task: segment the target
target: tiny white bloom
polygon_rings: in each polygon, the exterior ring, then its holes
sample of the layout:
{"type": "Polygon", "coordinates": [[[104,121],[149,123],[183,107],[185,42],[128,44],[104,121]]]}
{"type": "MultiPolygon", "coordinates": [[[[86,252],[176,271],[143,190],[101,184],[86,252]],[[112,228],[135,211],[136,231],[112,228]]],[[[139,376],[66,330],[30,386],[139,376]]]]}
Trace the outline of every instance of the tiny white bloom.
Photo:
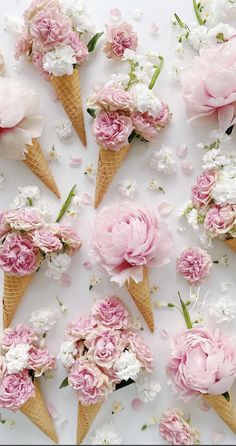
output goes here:
{"type": "Polygon", "coordinates": [[[52,329],[54,325],[55,325],[57,320],[55,311],[54,311],[49,308],[45,308],[34,312],[32,312],[30,320],[31,323],[35,332],[38,333],[42,334],[47,332],[52,329]]]}
{"type": "Polygon", "coordinates": [[[19,18],[20,17],[10,15],[5,13],[4,16],[4,30],[11,33],[20,34],[23,32],[24,27],[24,23],[23,19],[19,18]]]}
{"type": "Polygon", "coordinates": [[[207,28],[203,25],[199,26],[195,24],[194,24],[190,27],[191,29],[191,31],[188,38],[190,44],[195,50],[199,51],[200,48],[207,45],[209,40],[209,37],[207,28]]]}
{"type": "Polygon", "coordinates": [[[18,344],[16,345],[11,347],[7,352],[5,356],[6,361],[7,365],[7,370],[9,374],[17,373],[21,371],[27,367],[27,364],[29,357],[30,344],[18,344]]]}
{"type": "Polygon", "coordinates": [[[157,395],[160,391],[161,390],[161,386],[159,382],[153,378],[153,377],[150,373],[142,372],[140,372],[136,380],[136,388],[138,396],[139,397],[141,401],[146,402],[152,401],[156,399],[157,395]]]}
{"type": "Polygon", "coordinates": [[[91,444],[94,445],[120,445],[122,444],[122,440],[119,435],[115,432],[111,424],[106,424],[101,427],[100,427],[95,430],[95,434],[91,437],[91,444]]]}
{"type": "Polygon", "coordinates": [[[219,204],[235,204],[236,202],[236,170],[233,166],[228,168],[227,167],[225,168],[219,173],[216,184],[213,189],[212,192],[212,197],[218,205],[219,204]]]}
{"type": "Polygon", "coordinates": [[[165,174],[165,175],[169,175],[176,171],[176,162],[173,156],[174,155],[174,151],[171,147],[163,146],[158,152],[154,152],[150,159],[150,166],[158,172],[161,172],[165,174]]]}
{"type": "Polygon", "coordinates": [[[214,149],[209,150],[204,154],[203,159],[203,169],[206,170],[216,169],[220,169],[224,166],[228,165],[230,162],[230,157],[226,155],[227,154],[223,152],[219,149],[214,148],[214,149]]]}
{"type": "Polygon", "coordinates": [[[217,324],[234,320],[236,316],[236,306],[234,301],[228,296],[224,296],[222,297],[216,301],[210,303],[209,306],[209,311],[210,315],[214,318],[217,324]]]}
{"type": "Polygon", "coordinates": [[[25,187],[18,187],[19,194],[21,194],[21,196],[27,200],[30,198],[32,201],[35,200],[39,200],[40,198],[40,190],[38,186],[27,186],[25,187]]]}
{"type": "Polygon", "coordinates": [[[57,134],[59,138],[66,138],[72,135],[72,125],[69,119],[65,118],[63,120],[63,118],[55,121],[55,129],[57,134]]]}
{"type": "Polygon", "coordinates": [[[142,18],[144,14],[144,13],[143,9],[139,8],[137,8],[133,11],[132,15],[135,20],[139,20],[142,19],[142,18]]]}
{"type": "Polygon", "coordinates": [[[43,59],[43,67],[49,74],[53,74],[54,76],[71,75],[73,72],[73,65],[76,64],[76,59],[74,50],[68,45],[61,47],[55,47],[55,49],[44,54],[43,59]]]}
{"type": "Polygon", "coordinates": [[[55,280],[59,280],[60,279],[62,274],[67,271],[71,262],[71,258],[68,254],[64,253],[60,254],[53,253],[48,260],[47,265],[47,269],[45,272],[46,276],[50,278],[55,280]]]}
{"type": "Polygon", "coordinates": [[[186,214],[187,221],[190,226],[197,232],[199,230],[198,215],[198,214],[195,208],[194,207],[191,211],[186,214]]]}
{"type": "Polygon", "coordinates": [[[132,199],[136,194],[137,192],[137,184],[135,180],[125,179],[123,182],[122,181],[118,190],[121,195],[121,196],[132,199]]]}
{"type": "Polygon", "coordinates": [[[141,364],[139,360],[136,357],[135,353],[131,351],[125,350],[125,351],[121,353],[120,357],[115,361],[114,368],[119,379],[121,380],[136,379],[139,373],[141,368],[141,364]]]}
{"type": "Polygon", "coordinates": [[[57,357],[62,363],[64,367],[69,368],[73,365],[75,361],[75,357],[77,353],[77,351],[76,346],[74,342],[69,340],[63,342],[60,347],[60,351],[57,357]]]}
{"type": "Polygon", "coordinates": [[[218,43],[222,43],[229,40],[234,34],[235,36],[235,29],[228,24],[223,23],[219,23],[219,24],[212,28],[208,31],[209,37],[214,41],[212,42],[217,41],[218,43]]]}
{"type": "Polygon", "coordinates": [[[159,186],[159,181],[156,179],[152,179],[148,184],[148,188],[154,190],[159,190],[160,184],[159,186]]]}

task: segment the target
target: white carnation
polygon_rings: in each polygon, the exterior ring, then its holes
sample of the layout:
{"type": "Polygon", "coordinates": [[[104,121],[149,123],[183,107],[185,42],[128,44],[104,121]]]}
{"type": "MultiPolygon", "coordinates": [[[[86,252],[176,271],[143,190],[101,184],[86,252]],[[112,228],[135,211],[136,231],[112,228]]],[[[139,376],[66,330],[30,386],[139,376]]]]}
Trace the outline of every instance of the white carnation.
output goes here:
{"type": "Polygon", "coordinates": [[[235,204],[236,202],[236,174],[235,170],[231,166],[230,169],[225,168],[219,175],[217,179],[217,183],[212,191],[212,197],[218,205],[219,204],[235,204]]]}
{"type": "Polygon", "coordinates": [[[224,296],[222,297],[216,301],[210,303],[209,306],[208,311],[209,309],[209,314],[214,318],[217,324],[234,320],[236,316],[236,306],[234,301],[229,297],[224,296]]]}
{"type": "Polygon", "coordinates": [[[69,368],[74,364],[75,360],[75,356],[77,353],[77,351],[75,343],[72,341],[66,341],[62,343],[60,347],[60,351],[58,355],[58,359],[61,360],[62,363],[64,367],[69,368]]]}
{"type": "Polygon", "coordinates": [[[57,320],[55,312],[48,308],[44,308],[46,309],[39,310],[34,312],[32,312],[30,320],[31,323],[35,332],[38,333],[42,334],[47,332],[52,329],[54,325],[55,325],[57,320]]]}
{"type": "Polygon", "coordinates": [[[153,153],[150,159],[150,166],[158,172],[161,172],[167,175],[169,175],[174,172],[176,171],[176,162],[173,156],[174,154],[174,150],[169,147],[165,146],[160,149],[160,151],[156,152],[153,153]]]}
{"type": "Polygon", "coordinates": [[[61,0],[61,2],[62,12],[70,17],[73,27],[80,33],[94,33],[95,31],[95,27],[90,17],[87,12],[86,2],[79,0],[61,0]]]}
{"type": "Polygon", "coordinates": [[[140,371],[141,367],[141,364],[134,353],[134,352],[126,350],[120,355],[119,359],[115,362],[114,367],[115,370],[117,375],[120,380],[126,380],[131,379],[135,380],[140,371]]]}
{"type": "Polygon", "coordinates": [[[55,120],[55,129],[58,136],[58,137],[63,139],[68,137],[71,136],[72,130],[72,125],[70,120],[66,118],[62,119],[55,120]]]}
{"type": "Polygon", "coordinates": [[[122,197],[130,198],[130,199],[134,198],[137,192],[137,184],[135,180],[125,179],[126,180],[122,181],[118,190],[122,197]]]}
{"type": "Polygon", "coordinates": [[[198,218],[198,214],[195,208],[194,207],[191,211],[186,214],[187,221],[190,226],[197,232],[199,229],[198,218]]]}
{"type": "Polygon", "coordinates": [[[148,112],[149,114],[153,116],[157,116],[159,112],[160,112],[162,107],[160,99],[145,85],[141,83],[139,83],[134,86],[130,90],[134,97],[134,104],[136,109],[142,113],[148,112]]]}
{"type": "Polygon", "coordinates": [[[69,45],[62,47],[56,47],[55,49],[44,54],[43,59],[43,64],[44,70],[51,74],[55,76],[70,75],[73,73],[73,64],[76,64],[76,59],[74,51],[69,45]]]}
{"type": "Polygon", "coordinates": [[[149,402],[154,400],[161,389],[161,386],[159,382],[153,378],[153,376],[145,372],[141,372],[138,376],[136,380],[136,388],[139,399],[144,402],[149,402]]]}
{"type": "Polygon", "coordinates": [[[200,26],[193,24],[191,27],[191,31],[188,38],[190,44],[195,50],[199,51],[200,48],[207,45],[209,40],[208,31],[206,27],[204,25],[200,26]]]}
{"type": "Polygon", "coordinates": [[[29,344],[18,344],[16,345],[11,347],[7,352],[5,356],[6,361],[7,365],[7,372],[10,374],[17,373],[21,371],[26,368],[27,368],[27,363],[28,363],[30,346],[29,344]]]}
{"type": "Polygon", "coordinates": [[[112,424],[106,424],[101,427],[97,428],[95,432],[95,435],[91,437],[91,444],[94,445],[121,445],[122,441],[120,437],[114,430],[111,425],[112,424]]]}
{"type": "Polygon", "coordinates": [[[222,42],[227,41],[234,35],[235,35],[235,29],[228,24],[222,23],[221,23],[210,29],[208,33],[210,38],[214,41],[222,42]]]}
{"type": "Polygon", "coordinates": [[[203,169],[206,170],[217,169],[217,170],[222,168],[222,166],[227,166],[230,162],[230,157],[225,153],[224,153],[219,149],[213,149],[209,150],[204,154],[203,159],[203,169]]]}
{"type": "Polygon", "coordinates": [[[16,16],[13,16],[5,13],[4,16],[4,30],[11,33],[18,34],[20,35],[23,31],[24,27],[24,23],[23,19],[16,16]]]}
{"type": "Polygon", "coordinates": [[[71,262],[71,258],[68,254],[64,253],[60,254],[53,253],[48,260],[47,269],[45,272],[46,276],[50,278],[55,280],[59,280],[61,277],[63,273],[67,271],[71,262]]]}

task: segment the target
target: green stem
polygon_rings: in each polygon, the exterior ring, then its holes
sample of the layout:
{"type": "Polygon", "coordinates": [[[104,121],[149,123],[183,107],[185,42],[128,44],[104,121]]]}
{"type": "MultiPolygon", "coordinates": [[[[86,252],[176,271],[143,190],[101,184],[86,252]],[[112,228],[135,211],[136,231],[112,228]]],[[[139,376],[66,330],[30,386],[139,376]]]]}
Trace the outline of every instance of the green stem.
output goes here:
{"type": "Polygon", "coordinates": [[[164,64],[164,58],[161,56],[159,56],[160,61],[160,65],[159,66],[155,66],[156,68],[156,69],[153,75],[149,85],[149,89],[152,90],[155,85],[156,82],[163,68],[164,64]]]}
{"type": "Polygon", "coordinates": [[[178,293],[179,297],[183,313],[184,318],[188,329],[194,328],[193,327],[192,323],[189,312],[186,305],[181,298],[179,291],[178,293]]]}
{"type": "Polygon", "coordinates": [[[60,221],[66,212],[70,205],[72,200],[75,195],[75,192],[77,185],[75,184],[70,191],[68,196],[61,208],[57,217],[56,222],[56,223],[60,222],[60,221]]]}
{"type": "Polygon", "coordinates": [[[27,199],[30,207],[31,206],[32,207],[33,206],[33,202],[31,197],[27,197],[27,199]]]}
{"type": "Polygon", "coordinates": [[[181,29],[185,29],[185,25],[180,18],[175,12],[174,15],[174,16],[177,22],[181,29]]]}
{"type": "Polygon", "coordinates": [[[196,0],[193,0],[193,5],[196,17],[200,26],[204,25],[204,21],[202,19],[198,6],[196,0]]]}

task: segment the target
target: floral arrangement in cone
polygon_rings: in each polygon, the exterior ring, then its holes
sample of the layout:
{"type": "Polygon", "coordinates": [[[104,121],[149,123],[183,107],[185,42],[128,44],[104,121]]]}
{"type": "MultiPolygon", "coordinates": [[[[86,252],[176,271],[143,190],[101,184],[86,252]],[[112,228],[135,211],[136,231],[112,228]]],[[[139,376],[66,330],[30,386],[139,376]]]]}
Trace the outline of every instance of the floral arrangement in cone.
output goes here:
{"type": "Polygon", "coordinates": [[[0,157],[9,159],[22,160],[39,179],[60,199],[60,193],[50,170],[48,162],[41,148],[37,138],[41,136],[42,130],[42,117],[39,108],[39,96],[34,90],[24,87],[13,79],[0,77],[0,95],[1,99],[0,112],[0,157]]]}
{"type": "Polygon", "coordinates": [[[230,391],[236,377],[236,345],[231,337],[225,335],[217,329],[209,329],[203,326],[199,325],[195,327],[191,319],[188,309],[190,302],[184,303],[180,296],[181,309],[172,304],[167,304],[171,307],[176,307],[183,315],[188,329],[183,330],[174,337],[171,342],[171,347],[166,369],[168,378],[173,391],[180,398],[187,402],[193,398],[202,396],[208,405],[213,408],[234,433],[236,433],[236,410],[233,405],[232,398],[230,391]]]}
{"type": "Polygon", "coordinates": [[[79,79],[77,67],[85,63],[88,59],[89,52],[93,51],[97,41],[103,33],[96,33],[87,44],[88,36],[92,36],[94,27],[88,14],[85,3],[81,1],[75,2],[68,0],[34,0],[24,14],[24,26],[22,35],[19,38],[16,45],[15,56],[18,60],[21,56],[26,56],[43,76],[51,82],[56,91],[57,95],[70,119],[84,146],[86,146],[86,134],[85,130],[79,79]]]}
{"type": "Polygon", "coordinates": [[[172,253],[173,242],[171,233],[167,225],[160,221],[152,211],[147,208],[127,203],[102,208],[95,221],[94,229],[92,239],[92,247],[91,254],[96,261],[104,268],[109,275],[111,280],[117,283],[120,287],[125,284],[148,325],[151,331],[154,331],[154,324],[150,293],[150,289],[148,275],[148,268],[160,267],[166,264],[170,261],[172,253]]]}
{"type": "Polygon", "coordinates": [[[39,202],[40,194],[37,187],[19,188],[19,196],[13,205],[13,209],[0,211],[0,267],[4,273],[3,309],[4,325],[6,328],[11,322],[17,308],[32,279],[33,275],[39,268],[43,261],[47,261],[47,268],[45,272],[48,277],[56,280],[60,279],[62,275],[68,268],[71,262],[73,255],[80,249],[81,241],[79,236],[75,229],[67,224],[59,223],[62,217],[66,211],[74,194],[75,186],[71,191],[57,218],[56,223],[53,223],[47,220],[47,211],[43,205],[39,202]]]}
{"type": "Polygon", "coordinates": [[[78,411],[77,444],[81,444],[103,403],[113,391],[136,381],[141,373],[151,374],[153,367],[153,355],[142,338],[134,328],[134,323],[126,308],[117,296],[112,296],[98,301],[93,305],[91,313],[87,316],[80,316],[68,325],[66,329],[65,340],[61,346],[59,357],[69,374],[62,383],[61,388],[69,385],[75,390],[79,403],[78,411]]]}
{"type": "Polygon", "coordinates": [[[50,353],[45,345],[41,346],[41,340],[39,334],[30,327],[26,325],[21,324],[13,328],[6,328],[0,336],[0,407],[14,412],[20,410],[41,430],[53,441],[58,443],[58,438],[41,391],[39,382],[39,378],[56,368],[56,360],[50,353]]]}
{"type": "Polygon", "coordinates": [[[129,69],[129,73],[120,73],[112,76],[111,80],[101,87],[96,90],[88,99],[88,111],[93,117],[92,132],[99,147],[99,154],[95,198],[95,209],[99,206],[112,180],[129,151],[131,141],[136,137],[145,142],[151,142],[156,141],[160,130],[169,123],[171,116],[168,105],[164,102],[153,92],[153,88],[163,66],[164,59],[160,55],[151,54],[144,56],[136,55],[133,50],[125,49],[123,58],[128,61],[129,69]]]}

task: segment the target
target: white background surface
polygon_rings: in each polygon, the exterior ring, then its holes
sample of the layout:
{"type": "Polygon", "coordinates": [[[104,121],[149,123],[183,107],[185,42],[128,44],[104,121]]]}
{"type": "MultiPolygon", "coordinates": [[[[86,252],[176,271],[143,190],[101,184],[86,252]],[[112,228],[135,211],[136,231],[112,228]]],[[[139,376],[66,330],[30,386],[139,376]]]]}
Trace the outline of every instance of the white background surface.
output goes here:
{"type": "MultiPolygon", "coordinates": [[[[174,205],[174,211],[166,220],[171,226],[175,243],[175,253],[173,261],[163,269],[150,271],[150,285],[158,284],[160,288],[158,295],[153,295],[153,301],[177,302],[177,290],[181,292],[184,299],[188,299],[189,288],[183,279],[175,274],[175,259],[182,249],[199,244],[191,230],[183,234],[178,232],[178,208],[189,199],[191,185],[200,171],[201,161],[196,142],[207,140],[209,128],[201,132],[189,126],[186,119],[180,88],[169,74],[176,44],[176,34],[169,21],[174,10],[189,24],[194,18],[191,1],[181,0],[172,0],[148,2],[144,0],[87,0],[88,8],[97,26],[97,31],[101,31],[109,20],[109,12],[112,7],[119,7],[125,19],[133,24],[139,35],[138,52],[157,51],[165,57],[165,66],[156,86],[159,95],[168,103],[173,114],[172,123],[161,133],[157,143],[149,146],[148,151],[142,143],[133,142],[131,151],[109,190],[103,204],[108,205],[121,198],[117,191],[119,181],[127,178],[136,179],[139,191],[136,199],[141,203],[148,203],[157,213],[159,204],[164,200],[174,205]],[[180,168],[182,160],[177,158],[178,172],[169,179],[159,176],[160,183],[166,191],[165,196],[159,192],[148,190],[147,185],[151,179],[158,177],[149,167],[148,160],[153,150],[158,150],[163,143],[174,148],[185,142],[189,148],[187,160],[193,163],[193,173],[189,176],[184,175],[180,168]],[[144,8],[144,18],[140,21],[134,21],[131,14],[135,8],[144,8]],[[151,36],[149,29],[152,20],[156,20],[161,28],[158,36],[151,36]]],[[[156,328],[155,334],[151,335],[144,323],[143,335],[155,354],[155,375],[163,387],[156,401],[145,405],[137,412],[132,408],[131,402],[135,396],[135,387],[131,386],[113,394],[105,404],[96,419],[84,444],[88,444],[95,428],[108,421],[112,421],[124,444],[164,444],[156,426],[141,432],[141,426],[149,422],[153,415],[159,417],[165,408],[183,407],[191,417],[194,426],[200,430],[202,443],[211,444],[213,429],[225,433],[224,444],[235,444],[235,437],[223,422],[211,411],[203,413],[197,401],[185,406],[172,395],[166,383],[165,370],[168,342],[160,336],[161,329],[165,328],[169,334],[175,334],[185,324],[177,311],[165,309],[154,309],[156,328]],[[120,401],[124,409],[119,414],[111,415],[112,402],[116,400],[120,401]]],[[[51,167],[64,200],[72,185],[78,183],[78,195],[82,198],[84,192],[94,195],[95,182],[83,174],[85,167],[91,162],[96,166],[98,151],[90,131],[90,117],[85,113],[88,147],[84,149],[76,134],[64,142],[57,137],[54,127],[54,120],[66,116],[61,105],[54,100],[51,86],[29,65],[24,66],[22,72],[18,73],[13,68],[15,62],[13,54],[14,37],[3,31],[3,13],[20,16],[29,4],[30,0],[1,0],[0,33],[0,45],[6,61],[6,74],[37,90],[40,95],[45,127],[40,141],[43,148],[47,151],[54,145],[61,158],[51,163],[51,167]],[[82,157],[82,165],[76,168],[69,165],[70,155],[82,157]]],[[[56,294],[69,309],[65,315],[59,314],[58,324],[48,337],[48,344],[55,356],[63,339],[65,325],[77,314],[88,313],[95,298],[107,296],[112,293],[117,293],[133,314],[139,316],[138,312],[126,290],[120,290],[96,267],[89,271],[83,267],[83,262],[88,259],[89,240],[95,213],[92,207],[81,204],[80,208],[79,229],[83,242],[82,248],[73,260],[69,271],[72,281],[70,288],[61,288],[45,277],[42,270],[37,273],[15,317],[14,324],[21,322],[27,323],[32,311],[46,306],[58,310],[56,294]],[[89,292],[89,281],[92,274],[102,277],[102,283],[89,292]]],[[[45,399],[56,407],[59,415],[56,425],[61,444],[75,444],[77,405],[73,391],[68,388],[59,391],[59,386],[66,374],[60,363],[54,379],[42,383],[45,399]]],[[[18,185],[40,185],[43,199],[49,202],[56,217],[60,203],[33,175],[21,162],[11,162],[0,160],[0,171],[7,177],[4,186],[0,192],[0,208],[7,208],[16,194],[18,185]]],[[[2,416],[15,421],[16,425],[12,429],[0,423],[0,444],[48,444],[48,440],[21,412],[14,414],[1,409],[2,416]]],[[[122,64],[108,61],[100,50],[101,42],[86,67],[80,69],[82,93],[84,104],[94,82],[108,79],[112,72],[122,71],[122,64]]],[[[224,280],[233,283],[232,297],[235,293],[235,275],[233,271],[234,253],[217,241],[211,251],[214,260],[226,252],[231,263],[228,268],[214,266],[212,276],[201,289],[201,298],[209,290],[208,300],[218,295],[220,282],[224,280]]],[[[222,327],[228,333],[234,334],[234,322],[222,327]]],[[[204,312],[206,324],[214,326],[205,308],[204,312]]],[[[234,394],[236,402],[236,388],[234,394]]]]}

